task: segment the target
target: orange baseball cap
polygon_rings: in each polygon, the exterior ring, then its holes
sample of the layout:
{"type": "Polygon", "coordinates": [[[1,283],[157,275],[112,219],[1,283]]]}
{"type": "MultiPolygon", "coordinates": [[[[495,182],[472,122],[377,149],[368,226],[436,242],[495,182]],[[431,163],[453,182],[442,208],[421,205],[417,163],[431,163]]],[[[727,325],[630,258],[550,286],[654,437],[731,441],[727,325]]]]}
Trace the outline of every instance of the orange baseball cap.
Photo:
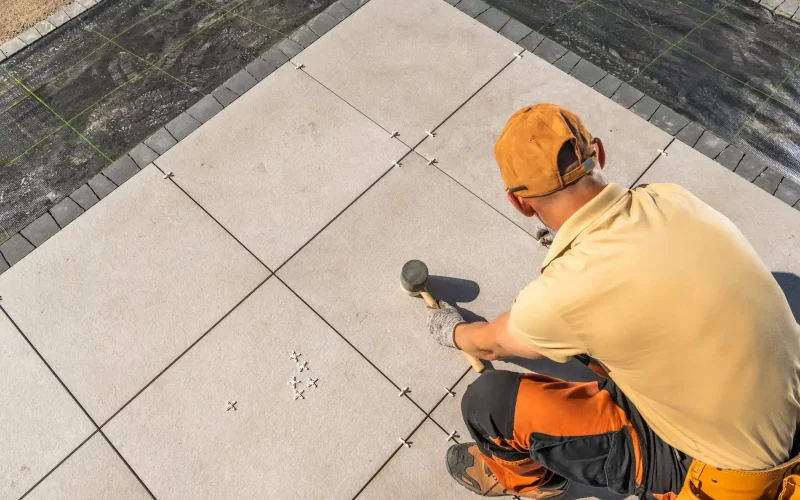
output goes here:
{"type": "Polygon", "coordinates": [[[586,129],[578,116],[563,107],[553,104],[543,103],[521,109],[511,116],[497,140],[494,150],[494,154],[507,190],[522,197],[535,197],[547,195],[562,189],[578,180],[591,171],[598,162],[597,157],[596,141],[586,129]],[[558,153],[567,141],[571,143],[581,168],[573,169],[561,176],[558,164],[558,153]]]}

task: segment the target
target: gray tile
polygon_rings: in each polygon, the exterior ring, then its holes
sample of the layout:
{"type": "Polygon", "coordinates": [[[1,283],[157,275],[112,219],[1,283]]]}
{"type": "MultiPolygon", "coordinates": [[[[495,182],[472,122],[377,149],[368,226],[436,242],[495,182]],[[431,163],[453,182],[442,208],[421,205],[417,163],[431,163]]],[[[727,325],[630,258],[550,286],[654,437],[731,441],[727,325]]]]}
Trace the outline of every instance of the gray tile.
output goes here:
{"type": "Polygon", "coordinates": [[[78,204],[83,210],[87,210],[98,202],[100,200],[88,184],[84,184],[70,195],[70,198],[78,204]]]}
{"type": "Polygon", "coordinates": [[[258,81],[262,80],[268,76],[277,68],[263,59],[258,58],[246,66],[245,70],[258,81]]]}
{"type": "Polygon", "coordinates": [[[695,145],[694,148],[710,158],[714,158],[728,146],[728,142],[707,130],[702,133],[702,135],[695,145]]]}
{"type": "Polygon", "coordinates": [[[787,0],[761,0],[760,4],[772,11],[773,11],[787,0]]]}
{"type": "Polygon", "coordinates": [[[742,159],[744,155],[742,151],[735,147],[730,145],[717,156],[716,161],[733,172],[736,169],[739,163],[742,159]]]}
{"type": "Polygon", "coordinates": [[[203,128],[155,161],[162,170],[176,172],[175,181],[269,267],[275,269],[288,258],[409,150],[398,141],[390,139],[387,133],[308,76],[289,65],[284,65],[255,88],[240,98],[224,113],[217,116],[212,126],[203,128]],[[326,189],[317,189],[322,182],[326,189]]]}
{"type": "MultiPolygon", "coordinates": [[[[3,402],[3,451],[0,455],[0,469],[3,479],[3,498],[20,498],[37,482],[93,432],[95,428],[73,400],[5,315],[0,312],[0,351],[3,361],[0,365],[0,396],[3,402]]],[[[0,247],[1,252],[5,244],[0,247]]]]}
{"type": "Polygon", "coordinates": [[[653,116],[660,104],[656,101],[648,96],[645,96],[629,109],[637,115],[646,120],[649,120],[653,116]]]}
{"type": "Polygon", "coordinates": [[[532,29],[526,25],[515,19],[511,19],[500,29],[499,33],[513,42],[517,43],[532,33],[532,29]]]}
{"type": "Polygon", "coordinates": [[[87,10],[85,7],[76,1],[66,6],[63,10],[71,19],[76,17],[87,10]]]}
{"type": "Polygon", "coordinates": [[[640,176],[658,155],[658,149],[664,149],[671,140],[669,135],[626,110],[539,58],[524,57],[515,61],[483,88],[437,130],[437,135],[432,139],[427,139],[416,148],[425,158],[436,158],[440,168],[501,213],[533,235],[536,228],[534,221],[519,214],[506,200],[502,179],[498,173],[493,151],[497,137],[511,115],[518,110],[533,103],[548,102],[564,106],[580,116],[590,133],[602,139],[607,153],[607,165],[603,172],[609,180],[628,187],[640,176]]]}
{"type": "Polygon", "coordinates": [[[519,45],[528,51],[533,53],[536,49],[545,39],[545,37],[537,32],[533,31],[530,33],[520,41],[519,40],[519,45]]]}
{"type": "Polygon", "coordinates": [[[99,199],[102,199],[115,190],[117,186],[100,173],[88,181],[89,186],[99,199]]]}
{"type": "Polygon", "coordinates": [[[281,66],[290,59],[281,51],[274,47],[268,51],[261,55],[261,58],[270,64],[276,67],[276,68],[281,66]]]}
{"type": "Polygon", "coordinates": [[[195,119],[202,123],[206,122],[225,108],[211,95],[207,95],[187,110],[186,112],[195,119]]]}
{"type": "Polygon", "coordinates": [[[32,251],[35,249],[21,234],[16,234],[0,245],[0,252],[9,265],[13,266],[32,251]]]}
{"type": "Polygon", "coordinates": [[[187,113],[185,112],[179,115],[165,126],[165,127],[176,140],[179,141],[184,139],[200,127],[201,123],[187,113]]]}
{"type": "Polygon", "coordinates": [[[767,168],[752,182],[757,186],[764,190],[771,195],[775,193],[784,176],[782,173],[770,167],[767,168]]]}
{"type": "Polygon", "coordinates": [[[325,43],[314,44],[304,51],[299,61],[305,64],[305,71],[386,129],[400,132],[400,140],[414,145],[425,136],[425,131],[435,127],[508,62],[520,48],[510,41],[487,30],[476,21],[464,15],[440,0],[383,0],[367,3],[359,14],[351,17],[326,36],[325,43]],[[442,26],[447,26],[446,35],[442,34],[442,26]],[[442,36],[446,36],[447,43],[442,42],[442,36]],[[454,51],[447,47],[461,47],[454,51]]]}
{"type": "Polygon", "coordinates": [[[753,182],[767,167],[763,164],[752,155],[750,154],[744,156],[735,170],[737,174],[749,182],[753,182]]]}
{"type": "Polygon", "coordinates": [[[131,157],[126,154],[110,165],[103,170],[103,174],[115,184],[118,186],[122,184],[139,171],[139,167],[135,161],[131,157]]]}
{"type": "Polygon", "coordinates": [[[598,67],[592,63],[582,58],[570,72],[570,75],[590,87],[592,87],[607,75],[607,72],[598,67]]]}
{"type": "Polygon", "coordinates": [[[336,18],[325,12],[319,14],[313,19],[306,24],[316,35],[321,36],[329,31],[339,23],[339,19],[336,18]]]}
{"type": "Polygon", "coordinates": [[[24,42],[25,44],[29,45],[33,43],[42,37],[38,30],[34,26],[24,31],[18,35],[18,38],[24,42]]]}
{"type": "Polygon", "coordinates": [[[146,145],[157,154],[162,155],[178,142],[170,134],[166,129],[162,127],[152,135],[145,140],[144,143],[146,145]]]}
{"type": "Polygon", "coordinates": [[[320,37],[315,33],[307,26],[303,25],[290,35],[289,39],[304,47],[308,47],[310,45],[320,37]]]}
{"type": "Polygon", "coordinates": [[[154,161],[159,155],[143,143],[140,143],[129,152],[128,155],[136,164],[140,169],[145,167],[154,161]]]}
{"type": "Polygon", "coordinates": [[[226,107],[236,100],[239,96],[235,93],[229,89],[223,86],[220,86],[212,92],[212,96],[224,107],[226,107]]]}
{"type": "Polygon", "coordinates": [[[578,55],[570,51],[569,51],[555,62],[554,66],[559,69],[568,74],[578,63],[582,59],[578,55]]]}
{"type": "Polygon", "coordinates": [[[408,435],[425,416],[406,399],[397,397],[397,389],[277,279],[271,277],[205,337],[103,428],[108,438],[123,450],[127,461],[147,482],[153,493],[172,492],[176,498],[227,498],[232,490],[243,498],[317,498],[324,483],[324,498],[352,498],[399,445],[397,438],[408,435]],[[326,442],[335,447],[347,442],[346,459],[331,461],[319,468],[319,455],[326,442]],[[300,374],[295,362],[286,358],[294,349],[311,370],[300,374]],[[295,390],[303,390],[303,399],[294,400],[294,391],[287,381],[294,377],[300,381],[295,390]],[[226,402],[236,400],[236,411],[226,411],[226,402]],[[308,387],[309,376],[319,379],[317,387],[308,387]]]}
{"type": "Polygon", "coordinates": [[[559,44],[545,37],[542,42],[537,46],[533,53],[551,64],[555,62],[565,54],[567,53],[567,49],[559,44]]]}
{"type": "Polygon", "coordinates": [[[276,45],[276,48],[284,54],[290,59],[296,56],[303,50],[303,46],[297,43],[289,38],[286,38],[276,45]]]}
{"type": "Polygon", "coordinates": [[[240,71],[227,80],[223,85],[235,93],[240,96],[242,95],[258,83],[256,79],[245,70],[240,70],[240,71]]]}
{"type": "MultiPolygon", "coordinates": [[[[800,9],[798,9],[797,13],[796,11],[792,18],[794,20],[800,20],[800,9]]],[[[797,205],[794,206],[797,207],[797,205]]]]}
{"type": "Polygon", "coordinates": [[[70,198],[66,198],[50,209],[50,213],[53,217],[58,225],[62,228],[66,226],[85,211],[74,201],[70,198]]]}
{"type": "Polygon", "coordinates": [[[623,82],[618,78],[610,74],[605,75],[593,88],[602,95],[609,98],[619,89],[623,82]]]}
{"type": "Polygon", "coordinates": [[[775,196],[789,205],[794,206],[800,199],[800,184],[787,177],[785,177],[778,187],[775,196]]]}
{"type": "Polygon", "coordinates": [[[40,247],[45,242],[59,231],[60,229],[50,214],[46,212],[30,223],[24,228],[20,232],[28,241],[36,247],[40,247]]]}
{"type": "Polygon", "coordinates": [[[447,3],[453,6],[457,5],[460,1],[461,0],[445,0],[446,2],[447,3]]]}
{"type": "Polygon", "coordinates": [[[492,7],[476,17],[477,20],[494,31],[500,31],[510,19],[508,15],[497,9],[492,7]]]}
{"type": "Polygon", "coordinates": [[[31,492],[25,499],[40,500],[77,498],[84,500],[103,500],[109,498],[136,500],[146,500],[151,498],[145,489],[101,435],[97,432],[83,445],[31,492]]]}
{"type": "Polygon", "coordinates": [[[70,19],[68,15],[62,10],[60,10],[51,15],[46,19],[55,26],[60,27],[70,19]]]}
{"type": "Polygon", "coordinates": [[[12,55],[26,47],[26,44],[17,38],[13,38],[0,45],[0,49],[8,58],[12,55]]]}
{"type": "Polygon", "coordinates": [[[2,255],[2,253],[0,253],[0,274],[1,274],[10,268],[8,264],[5,260],[2,255]]]}
{"type": "Polygon", "coordinates": [[[51,241],[0,276],[2,304],[95,421],[103,423],[267,276],[267,271],[199,207],[153,166],[148,166],[95,207],[76,220],[51,241]]]}
{"type": "Polygon", "coordinates": [[[692,147],[695,145],[704,131],[704,129],[694,122],[691,122],[683,128],[676,134],[676,138],[682,142],[692,147]]]}
{"type": "Polygon", "coordinates": [[[652,116],[649,121],[663,130],[672,135],[676,135],[680,131],[689,124],[689,120],[668,107],[662,104],[658,108],[652,116]]]}
{"type": "Polygon", "coordinates": [[[489,5],[481,0],[461,0],[456,6],[457,9],[461,11],[474,18],[481,14],[489,9],[489,5]]]}
{"type": "Polygon", "coordinates": [[[341,1],[337,1],[330,5],[325,11],[327,13],[337,19],[342,20],[348,17],[351,13],[342,3],[341,1]]]}
{"type": "Polygon", "coordinates": [[[367,3],[370,0],[341,0],[342,5],[347,8],[350,12],[354,12],[367,3]]]}
{"type": "Polygon", "coordinates": [[[41,34],[39,35],[45,36],[56,28],[52,23],[47,20],[42,20],[33,27],[41,34]]]}
{"type": "Polygon", "coordinates": [[[626,108],[630,108],[644,96],[644,94],[626,83],[624,83],[619,88],[612,96],[611,99],[626,108]]]}

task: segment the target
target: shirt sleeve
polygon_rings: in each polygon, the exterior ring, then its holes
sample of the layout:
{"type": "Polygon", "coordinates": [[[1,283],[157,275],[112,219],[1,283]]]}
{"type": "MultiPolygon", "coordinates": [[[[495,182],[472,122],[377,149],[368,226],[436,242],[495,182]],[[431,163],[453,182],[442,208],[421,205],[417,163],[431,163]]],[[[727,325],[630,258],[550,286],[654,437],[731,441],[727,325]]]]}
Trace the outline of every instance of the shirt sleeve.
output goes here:
{"type": "Polygon", "coordinates": [[[558,311],[563,310],[559,307],[560,295],[552,289],[548,290],[548,278],[541,276],[522,290],[515,300],[510,312],[509,328],[512,335],[525,345],[546,357],[561,363],[569,361],[570,357],[580,354],[587,354],[587,349],[574,332],[563,320],[558,311]]]}

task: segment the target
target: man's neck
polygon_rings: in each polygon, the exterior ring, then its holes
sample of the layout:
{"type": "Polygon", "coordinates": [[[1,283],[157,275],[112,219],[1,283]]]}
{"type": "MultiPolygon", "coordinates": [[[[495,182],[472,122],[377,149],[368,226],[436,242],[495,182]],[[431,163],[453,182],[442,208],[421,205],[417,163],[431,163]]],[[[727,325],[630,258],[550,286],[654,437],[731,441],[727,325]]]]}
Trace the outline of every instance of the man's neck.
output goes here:
{"type": "Polygon", "coordinates": [[[580,182],[573,186],[571,186],[556,194],[553,199],[538,211],[539,216],[541,221],[556,232],[564,225],[569,218],[603,191],[608,184],[604,179],[600,182],[591,179],[591,182],[580,182]]]}

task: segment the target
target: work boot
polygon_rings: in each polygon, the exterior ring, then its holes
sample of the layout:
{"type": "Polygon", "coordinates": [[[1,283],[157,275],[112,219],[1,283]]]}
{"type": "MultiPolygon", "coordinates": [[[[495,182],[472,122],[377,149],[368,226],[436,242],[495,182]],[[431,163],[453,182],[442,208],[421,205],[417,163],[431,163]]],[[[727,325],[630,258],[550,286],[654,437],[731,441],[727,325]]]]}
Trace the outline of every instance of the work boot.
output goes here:
{"type": "Polygon", "coordinates": [[[561,478],[552,478],[546,486],[539,487],[534,491],[523,493],[516,493],[506,489],[498,481],[496,477],[491,471],[475,443],[464,443],[451,446],[447,451],[446,462],[448,471],[455,480],[467,489],[479,495],[488,497],[515,496],[523,498],[546,499],[555,499],[566,491],[569,482],[561,478]]]}

